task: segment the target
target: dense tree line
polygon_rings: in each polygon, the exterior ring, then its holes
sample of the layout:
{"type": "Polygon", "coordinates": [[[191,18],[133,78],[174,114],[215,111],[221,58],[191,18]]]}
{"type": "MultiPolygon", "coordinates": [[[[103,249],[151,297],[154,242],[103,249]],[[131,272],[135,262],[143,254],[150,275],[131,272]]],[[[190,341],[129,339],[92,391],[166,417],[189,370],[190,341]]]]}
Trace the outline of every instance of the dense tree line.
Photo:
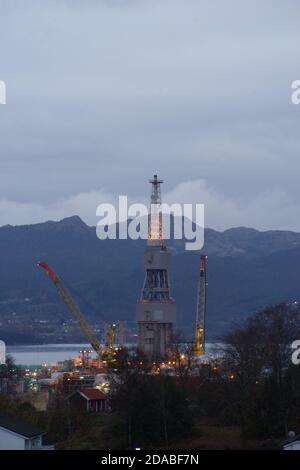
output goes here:
{"type": "Polygon", "coordinates": [[[193,435],[196,424],[209,420],[218,426],[239,426],[243,438],[260,440],[269,439],[284,439],[290,429],[300,433],[300,367],[292,363],[292,351],[291,346],[294,340],[300,339],[300,314],[298,305],[279,304],[262,309],[251,316],[241,325],[235,325],[220,339],[217,347],[215,360],[208,363],[195,360],[190,345],[181,339],[174,344],[173,360],[176,365],[177,375],[168,377],[149,375],[149,363],[146,358],[139,356],[132,357],[123,351],[117,362],[122,365],[118,370],[119,381],[114,390],[114,401],[115,411],[125,418],[129,442],[131,446],[138,438],[146,443],[166,445],[184,435],[193,435]]]}
{"type": "Polygon", "coordinates": [[[220,362],[221,371],[232,377],[229,392],[233,409],[232,414],[238,422],[244,434],[257,437],[280,436],[285,436],[290,427],[295,427],[300,432],[300,409],[299,405],[300,393],[299,385],[300,375],[299,367],[292,363],[292,351],[291,346],[294,340],[300,339],[300,323],[299,306],[281,304],[265,308],[252,315],[243,326],[235,328],[224,337],[224,343],[223,357],[220,362]]]}

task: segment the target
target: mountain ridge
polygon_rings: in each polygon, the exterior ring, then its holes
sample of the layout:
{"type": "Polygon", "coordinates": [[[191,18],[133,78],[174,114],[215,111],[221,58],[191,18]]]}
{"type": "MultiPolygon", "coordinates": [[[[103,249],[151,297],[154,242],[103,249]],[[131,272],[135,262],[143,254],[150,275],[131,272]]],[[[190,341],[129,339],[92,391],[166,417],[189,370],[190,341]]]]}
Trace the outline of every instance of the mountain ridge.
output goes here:
{"type": "MultiPolygon", "coordinates": [[[[29,327],[40,321],[68,321],[71,317],[57,295],[54,287],[35,264],[42,259],[47,261],[79,296],[77,300],[85,313],[93,322],[102,319],[112,320],[121,319],[127,321],[129,328],[133,329],[135,324],[135,304],[139,296],[144,277],[143,264],[144,240],[99,240],[96,235],[96,228],[86,225],[79,216],[72,216],[58,221],[49,221],[36,224],[0,227],[0,332],[12,331],[17,320],[29,327]],[[87,299],[82,303],[81,298],[87,299]]],[[[202,252],[209,255],[207,267],[208,283],[207,322],[209,338],[221,333],[234,321],[241,321],[252,311],[269,303],[294,300],[300,298],[300,288],[297,283],[300,275],[300,233],[279,230],[261,231],[245,227],[236,227],[221,232],[211,229],[205,229],[205,243],[202,252]]],[[[167,244],[173,254],[171,271],[172,293],[178,305],[178,327],[189,334],[193,331],[194,325],[199,258],[199,252],[184,251],[184,240],[169,240],[167,244]]]]}

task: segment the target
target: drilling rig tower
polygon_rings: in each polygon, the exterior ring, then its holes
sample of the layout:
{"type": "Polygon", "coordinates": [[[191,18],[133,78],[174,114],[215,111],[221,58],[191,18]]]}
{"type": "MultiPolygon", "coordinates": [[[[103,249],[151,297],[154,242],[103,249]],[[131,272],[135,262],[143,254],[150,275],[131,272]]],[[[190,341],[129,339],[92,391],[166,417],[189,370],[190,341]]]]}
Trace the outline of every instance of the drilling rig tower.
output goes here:
{"type": "Polygon", "coordinates": [[[163,232],[161,206],[161,185],[163,181],[158,179],[157,175],[154,175],[153,179],[149,180],[152,186],[151,202],[150,211],[148,219],[148,235],[147,246],[144,253],[144,268],[146,272],[145,279],[140,298],[137,303],[136,313],[138,326],[138,344],[140,349],[149,357],[153,359],[166,356],[170,350],[172,345],[173,327],[176,317],[176,305],[170,294],[170,280],[169,276],[170,262],[170,254],[167,249],[163,237],[163,232]]]}

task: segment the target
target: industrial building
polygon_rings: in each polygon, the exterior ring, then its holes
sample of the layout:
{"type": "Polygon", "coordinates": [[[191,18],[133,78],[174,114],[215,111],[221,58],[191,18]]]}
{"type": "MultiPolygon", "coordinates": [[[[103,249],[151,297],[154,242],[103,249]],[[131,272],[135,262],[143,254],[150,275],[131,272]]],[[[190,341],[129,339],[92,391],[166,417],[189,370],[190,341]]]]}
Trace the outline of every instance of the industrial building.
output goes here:
{"type": "Polygon", "coordinates": [[[176,318],[176,304],[170,293],[170,260],[171,256],[166,247],[163,236],[162,216],[161,209],[161,184],[163,181],[158,179],[156,174],[150,181],[152,188],[150,211],[148,221],[148,236],[147,245],[144,254],[144,267],[146,274],[140,298],[137,303],[136,311],[136,315],[138,327],[138,345],[141,350],[151,358],[164,357],[169,351],[172,344],[173,328],[176,318]]]}

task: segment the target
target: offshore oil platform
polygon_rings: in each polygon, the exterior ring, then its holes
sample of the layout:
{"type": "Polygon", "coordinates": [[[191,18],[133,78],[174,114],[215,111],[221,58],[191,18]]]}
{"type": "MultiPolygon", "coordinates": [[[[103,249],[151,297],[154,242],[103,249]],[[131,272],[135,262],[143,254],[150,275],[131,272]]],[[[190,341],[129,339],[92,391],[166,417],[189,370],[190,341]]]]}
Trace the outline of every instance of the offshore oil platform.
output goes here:
{"type": "MultiPolygon", "coordinates": [[[[148,236],[147,243],[144,253],[144,261],[145,279],[141,293],[136,306],[136,318],[138,329],[138,348],[142,351],[152,360],[165,358],[171,355],[173,342],[174,328],[176,320],[176,304],[171,295],[170,284],[170,269],[171,255],[166,246],[163,235],[163,228],[161,206],[161,184],[164,182],[155,175],[150,181],[152,187],[150,209],[148,219],[148,236]]],[[[66,305],[100,360],[118,349],[122,349],[124,345],[124,331],[122,322],[118,321],[106,325],[105,345],[103,346],[85,316],[80,309],[62,280],[58,275],[44,260],[37,265],[44,269],[55,286],[59,295],[66,305]]],[[[200,261],[196,308],[195,336],[193,343],[193,350],[194,356],[202,357],[205,353],[205,324],[206,302],[206,265],[207,255],[201,255],[200,261]]]]}
{"type": "MultiPolygon", "coordinates": [[[[152,186],[150,208],[148,222],[148,236],[147,245],[144,254],[144,268],[146,272],[145,279],[140,298],[137,303],[136,314],[138,329],[138,346],[145,354],[153,359],[167,356],[171,353],[176,315],[176,304],[171,295],[170,286],[170,269],[171,255],[164,242],[161,206],[161,184],[164,182],[155,175],[149,182],[152,186]]],[[[203,356],[205,352],[205,322],[206,300],[206,265],[207,255],[201,255],[197,295],[194,352],[194,356],[203,356]]]]}
{"type": "Polygon", "coordinates": [[[161,204],[161,185],[163,181],[158,179],[156,174],[150,181],[152,187],[151,202],[148,223],[148,235],[147,246],[144,253],[144,268],[146,272],[145,280],[139,301],[137,302],[136,313],[138,328],[138,346],[147,355],[153,358],[166,356],[170,351],[172,344],[174,324],[176,320],[176,304],[170,293],[170,278],[169,273],[171,256],[164,243],[163,234],[161,204]]]}

